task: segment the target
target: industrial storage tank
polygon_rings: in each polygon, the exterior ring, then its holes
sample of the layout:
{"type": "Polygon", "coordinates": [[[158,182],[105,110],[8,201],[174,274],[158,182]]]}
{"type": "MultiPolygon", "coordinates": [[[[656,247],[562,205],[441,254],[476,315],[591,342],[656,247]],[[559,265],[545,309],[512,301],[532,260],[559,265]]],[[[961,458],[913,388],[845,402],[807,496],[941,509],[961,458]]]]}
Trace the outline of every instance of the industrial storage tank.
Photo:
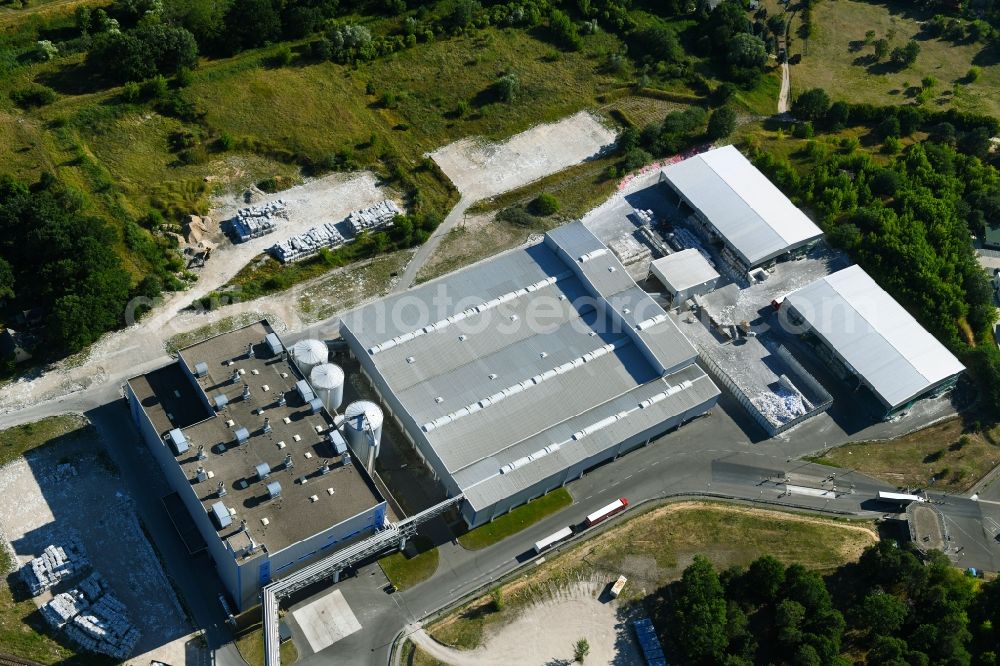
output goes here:
{"type": "Polygon", "coordinates": [[[316,394],[322,401],[328,412],[332,413],[340,407],[343,402],[345,373],[340,366],[329,363],[323,363],[312,368],[310,375],[310,382],[316,394]]]}
{"type": "Polygon", "coordinates": [[[327,362],[329,357],[329,352],[326,344],[320,340],[312,339],[304,339],[295,343],[291,348],[291,355],[296,365],[305,377],[309,377],[313,367],[327,362]]]}
{"type": "Polygon", "coordinates": [[[344,428],[348,443],[361,464],[370,470],[373,463],[379,452],[383,421],[383,413],[379,406],[372,402],[365,400],[350,403],[344,413],[344,428]]]}

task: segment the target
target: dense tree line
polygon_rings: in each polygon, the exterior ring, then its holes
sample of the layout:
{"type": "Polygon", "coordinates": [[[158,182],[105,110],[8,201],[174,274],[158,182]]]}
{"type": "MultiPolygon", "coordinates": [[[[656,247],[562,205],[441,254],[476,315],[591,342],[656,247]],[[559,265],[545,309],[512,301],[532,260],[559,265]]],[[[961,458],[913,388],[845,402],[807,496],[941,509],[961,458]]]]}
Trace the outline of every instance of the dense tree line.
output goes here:
{"type": "Polygon", "coordinates": [[[46,175],[31,188],[6,176],[0,176],[0,294],[9,296],[8,309],[42,308],[44,314],[44,333],[53,353],[76,351],[93,342],[103,333],[121,323],[130,293],[130,276],[123,268],[113,247],[120,241],[114,230],[102,220],[83,214],[81,198],[46,175]]]}
{"type": "Polygon", "coordinates": [[[703,2],[692,15],[689,4],[673,0],[652,6],[639,25],[630,0],[521,0],[483,4],[475,0],[117,0],[108,8],[78,8],[75,19],[91,64],[120,82],[137,81],[157,75],[171,76],[195,65],[199,54],[226,55],[283,41],[318,36],[305,51],[314,58],[347,63],[368,60],[442,36],[489,25],[532,29],[561,49],[578,50],[583,36],[603,29],[620,35],[646,71],[668,77],[682,77],[700,80],[686,51],[711,58],[721,76],[751,84],[763,70],[774,39],[762,22],[752,23],[742,1],[725,0],[713,9],[703,2]],[[374,34],[355,17],[381,15],[404,19],[386,34],[374,34]],[[697,27],[680,35],[669,19],[694,16],[697,27]]]}
{"type": "Polygon", "coordinates": [[[946,664],[951,666],[996,665],[1000,630],[1000,580],[980,586],[952,566],[944,555],[934,550],[925,555],[891,541],[883,541],[866,549],[858,563],[843,566],[826,579],[800,565],[786,566],[771,556],[761,557],[746,568],[734,567],[719,574],[708,561],[698,556],[684,572],[680,581],[657,593],[655,611],[671,663],[743,665],[757,664],[835,666],[860,663],[883,666],[946,664]]]}
{"type": "Polygon", "coordinates": [[[812,90],[797,99],[795,110],[817,120],[819,126],[869,125],[875,138],[898,146],[898,138],[925,128],[931,134],[928,141],[912,144],[901,153],[882,160],[856,150],[857,142],[844,141],[840,150],[833,150],[829,143],[812,141],[804,151],[812,164],[800,173],[786,161],[756,150],[752,156],[759,167],[800,204],[812,211],[834,243],[849,251],[868,272],[935,335],[964,359],[971,372],[980,378],[986,400],[1000,407],[1000,355],[993,340],[992,327],[997,318],[988,277],[977,261],[969,235],[982,232],[987,220],[995,219],[1000,209],[1000,173],[984,160],[991,136],[999,130],[996,119],[954,112],[930,113],[915,107],[882,107],[830,103],[824,95],[812,90]]]}

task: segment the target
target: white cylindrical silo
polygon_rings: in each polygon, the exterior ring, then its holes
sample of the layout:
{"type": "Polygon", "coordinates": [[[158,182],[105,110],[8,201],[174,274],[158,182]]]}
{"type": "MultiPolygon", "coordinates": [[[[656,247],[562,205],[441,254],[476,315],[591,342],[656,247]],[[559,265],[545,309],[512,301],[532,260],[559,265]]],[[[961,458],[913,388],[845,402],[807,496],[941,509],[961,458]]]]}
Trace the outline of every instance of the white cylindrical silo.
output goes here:
{"type": "Polygon", "coordinates": [[[344,428],[348,442],[361,464],[370,469],[379,452],[383,421],[383,413],[379,406],[372,402],[365,400],[350,403],[344,413],[344,428]]]}
{"type": "Polygon", "coordinates": [[[290,350],[295,363],[304,376],[308,378],[313,367],[328,362],[329,352],[326,344],[319,340],[313,339],[304,339],[295,343],[290,350]]]}
{"type": "Polygon", "coordinates": [[[323,402],[324,406],[331,414],[343,404],[345,372],[339,366],[329,363],[323,363],[312,368],[310,375],[310,382],[316,394],[323,402]]]}

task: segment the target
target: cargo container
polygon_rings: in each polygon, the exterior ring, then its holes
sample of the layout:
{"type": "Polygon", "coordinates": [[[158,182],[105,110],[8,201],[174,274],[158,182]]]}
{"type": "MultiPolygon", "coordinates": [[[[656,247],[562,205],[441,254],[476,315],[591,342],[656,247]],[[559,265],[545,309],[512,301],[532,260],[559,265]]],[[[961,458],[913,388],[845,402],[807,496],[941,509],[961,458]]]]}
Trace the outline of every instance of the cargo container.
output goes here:
{"type": "Polygon", "coordinates": [[[568,538],[574,533],[572,531],[568,526],[558,531],[539,541],[534,544],[534,552],[539,553],[555,544],[568,538]]]}
{"type": "Polygon", "coordinates": [[[585,522],[586,527],[590,527],[599,523],[625,510],[628,506],[628,500],[623,497],[600,509],[588,515],[585,522]]]}

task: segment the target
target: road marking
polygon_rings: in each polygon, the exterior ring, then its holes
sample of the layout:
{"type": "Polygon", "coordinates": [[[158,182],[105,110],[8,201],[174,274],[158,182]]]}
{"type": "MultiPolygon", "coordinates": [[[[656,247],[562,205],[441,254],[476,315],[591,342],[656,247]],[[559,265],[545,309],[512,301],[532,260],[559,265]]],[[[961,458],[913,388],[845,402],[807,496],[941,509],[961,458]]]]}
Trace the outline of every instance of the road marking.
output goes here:
{"type": "Polygon", "coordinates": [[[628,480],[628,479],[632,478],[633,474],[630,474],[624,478],[624,480],[628,480]]]}
{"type": "Polygon", "coordinates": [[[657,460],[653,462],[652,461],[651,466],[654,466],[660,463],[661,461],[659,460],[657,460]]]}

